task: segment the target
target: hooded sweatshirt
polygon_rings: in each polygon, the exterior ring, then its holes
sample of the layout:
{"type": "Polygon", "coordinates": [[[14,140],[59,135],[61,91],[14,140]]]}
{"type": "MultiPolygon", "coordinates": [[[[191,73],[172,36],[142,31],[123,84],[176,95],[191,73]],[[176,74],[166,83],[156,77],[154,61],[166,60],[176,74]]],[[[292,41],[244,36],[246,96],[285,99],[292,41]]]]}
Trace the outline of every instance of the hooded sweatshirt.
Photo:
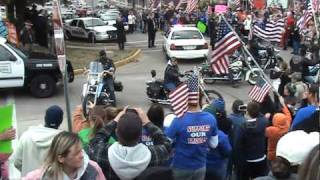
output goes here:
{"type": "Polygon", "coordinates": [[[36,169],[40,167],[44,161],[45,157],[53,139],[60,131],[60,130],[45,127],[41,126],[31,126],[27,131],[23,133],[18,142],[18,144],[12,155],[14,163],[14,165],[17,169],[21,171],[22,176],[26,175],[27,173],[36,169]]]}
{"type": "Polygon", "coordinates": [[[151,153],[147,146],[141,143],[133,147],[124,146],[116,142],[109,148],[108,155],[110,165],[118,177],[122,180],[130,180],[135,178],[145,170],[149,164],[151,160],[151,153]]]}
{"type": "MultiPolygon", "coordinates": [[[[106,180],[106,179],[101,169],[96,162],[89,160],[89,159],[88,155],[84,152],[83,153],[83,164],[77,171],[77,177],[74,179],[72,179],[63,172],[62,173],[63,179],[61,180],[106,180]]],[[[46,180],[51,178],[49,177],[48,177],[45,170],[41,168],[28,173],[24,178],[23,176],[22,180],[46,180]]]]}
{"type": "Polygon", "coordinates": [[[289,123],[290,119],[291,121],[291,116],[286,116],[285,114],[281,113],[277,113],[273,116],[272,125],[272,126],[267,127],[266,130],[266,136],[268,139],[268,159],[271,160],[275,160],[276,158],[276,148],[278,140],[286,133],[288,132],[290,126],[289,123]]]}

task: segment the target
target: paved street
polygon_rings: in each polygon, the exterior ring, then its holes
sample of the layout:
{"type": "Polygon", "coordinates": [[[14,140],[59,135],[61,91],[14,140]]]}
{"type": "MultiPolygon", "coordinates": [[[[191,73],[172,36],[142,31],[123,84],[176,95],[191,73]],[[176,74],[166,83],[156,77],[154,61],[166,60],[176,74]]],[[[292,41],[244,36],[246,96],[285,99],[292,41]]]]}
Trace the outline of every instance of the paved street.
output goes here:
{"type": "MultiPolygon", "coordinates": [[[[150,70],[153,69],[157,70],[158,78],[163,78],[163,72],[166,66],[165,58],[161,49],[161,38],[160,34],[157,34],[157,48],[147,49],[147,34],[139,34],[127,35],[128,42],[126,48],[140,48],[143,50],[138,62],[132,63],[117,69],[116,79],[122,81],[124,87],[124,91],[116,94],[119,107],[127,105],[143,107],[146,111],[151,103],[146,99],[145,88],[145,81],[151,79],[150,70]]],[[[4,92],[1,91],[1,98],[0,102],[6,98],[8,94],[13,94],[16,105],[16,116],[19,136],[28,126],[40,124],[43,122],[45,110],[50,106],[55,104],[59,105],[65,109],[65,106],[63,92],[63,88],[59,87],[56,95],[50,98],[42,99],[33,98],[30,94],[21,90],[12,92],[8,91],[4,92]]],[[[227,82],[218,82],[212,85],[207,85],[208,89],[216,89],[221,93],[226,101],[228,110],[230,110],[230,106],[234,99],[239,98],[248,101],[247,94],[250,88],[249,83],[243,82],[236,88],[231,87],[227,82]]],[[[69,96],[72,111],[80,102],[82,86],[86,79],[81,75],[75,78],[75,81],[69,85],[69,96]]],[[[179,62],[182,71],[192,69],[193,66],[198,65],[202,61],[196,61],[184,60],[179,62]]],[[[288,60],[290,57],[289,51],[285,52],[281,52],[284,58],[288,60]]],[[[66,116],[63,125],[63,129],[67,129],[67,125],[66,116]]],[[[111,46],[107,46],[107,48],[113,46],[113,49],[116,44],[110,43],[111,46]]]]}

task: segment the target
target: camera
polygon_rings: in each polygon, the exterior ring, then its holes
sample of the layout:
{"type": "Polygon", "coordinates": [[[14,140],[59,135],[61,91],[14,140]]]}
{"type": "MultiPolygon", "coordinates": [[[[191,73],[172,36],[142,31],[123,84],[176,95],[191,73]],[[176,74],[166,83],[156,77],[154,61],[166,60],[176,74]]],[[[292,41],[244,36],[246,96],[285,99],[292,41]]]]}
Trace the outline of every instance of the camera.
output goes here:
{"type": "Polygon", "coordinates": [[[247,111],[247,104],[242,104],[244,105],[240,105],[238,108],[238,111],[243,111],[243,112],[247,111]]]}
{"type": "Polygon", "coordinates": [[[132,113],[138,114],[136,110],[132,108],[129,108],[125,111],[130,112],[134,112],[132,113]]]}

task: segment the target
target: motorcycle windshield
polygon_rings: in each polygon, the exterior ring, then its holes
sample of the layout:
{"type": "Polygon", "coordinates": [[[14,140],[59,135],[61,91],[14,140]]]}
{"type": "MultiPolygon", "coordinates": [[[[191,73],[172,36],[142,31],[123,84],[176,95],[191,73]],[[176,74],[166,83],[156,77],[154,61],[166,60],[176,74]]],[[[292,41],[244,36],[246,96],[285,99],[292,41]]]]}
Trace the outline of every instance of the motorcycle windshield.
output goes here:
{"type": "Polygon", "coordinates": [[[89,66],[90,72],[91,73],[101,73],[104,69],[103,70],[103,65],[99,62],[93,61],[95,62],[90,62],[89,66]]]}

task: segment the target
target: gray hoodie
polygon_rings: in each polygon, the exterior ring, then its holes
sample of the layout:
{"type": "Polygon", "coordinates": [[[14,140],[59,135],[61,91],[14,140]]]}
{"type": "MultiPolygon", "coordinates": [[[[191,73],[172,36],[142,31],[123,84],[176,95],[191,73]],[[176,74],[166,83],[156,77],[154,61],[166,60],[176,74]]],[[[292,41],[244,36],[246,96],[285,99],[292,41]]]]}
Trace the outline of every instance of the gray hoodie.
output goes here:
{"type": "Polygon", "coordinates": [[[136,178],[143,171],[147,168],[151,160],[151,153],[149,149],[144,144],[140,143],[136,146],[132,147],[123,146],[117,142],[110,146],[110,147],[108,151],[108,156],[110,164],[112,168],[118,177],[122,180],[130,180],[136,178]]]}
{"type": "Polygon", "coordinates": [[[46,156],[48,150],[54,137],[61,131],[56,129],[48,128],[41,126],[31,126],[28,130],[23,133],[18,142],[16,149],[15,148],[12,155],[12,159],[16,168],[21,171],[21,175],[24,176],[29,172],[39,168],[43,163],[46,156]]]}

